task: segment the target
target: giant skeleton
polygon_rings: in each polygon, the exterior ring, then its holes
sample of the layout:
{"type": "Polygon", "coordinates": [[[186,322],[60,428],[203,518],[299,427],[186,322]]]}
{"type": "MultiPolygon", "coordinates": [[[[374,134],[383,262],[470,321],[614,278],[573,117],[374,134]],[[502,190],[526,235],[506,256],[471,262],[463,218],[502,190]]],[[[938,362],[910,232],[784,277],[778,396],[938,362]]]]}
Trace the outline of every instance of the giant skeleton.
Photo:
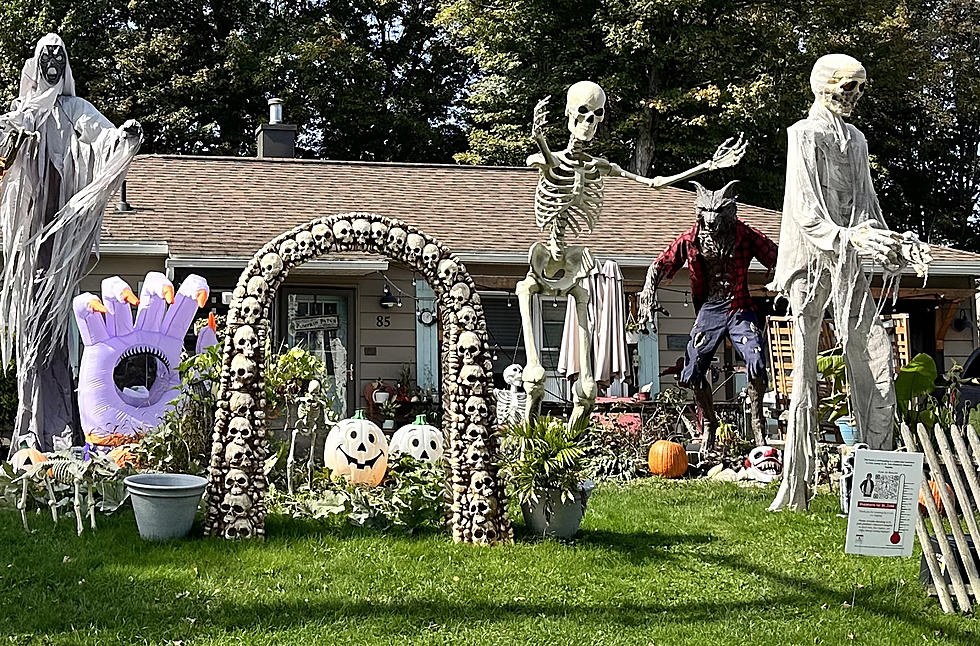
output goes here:
{"type": "Polygon", "coordinates": [[[891,450],[895,401],[891,343],[876,310],[861,262],[879,263],[884,269],[886,293],[897,288],[897,281],[906,266],[924,278],[931,258],[928,247],[910,232],[902,234],[887,230],[871,179],[867,143],[861,131],[843,120],[852,113],[867,84],[867,73],[861,62],[842,54],[831,54],[817,59],[809,80],[815,99],[806,118],[788,128],[787,172],[778,258],[772,288],[787,296],[794,323],[793,339],[795,362],[788,419],[784,477],[771,509],[805,510],[814,489],[816,476],[817,386],[816,352],[825,309],[831,310],[836,333],[843,346],[850,391],[850,408],[863,439],[872,449],[891,450]]]}
{"type": "Polygon", "coordinates": [[[706,171],[729,167],[739,163],[745,149],[745,142],[729,140],[719,146],[710,160],[674,176],[647,178],[627,171],[605,159],[589,155],[585,150],[605,116],[606,94],[597,84],[583,80],[568,88],[565,112],[570,138],[566,149],[555,152],[549,148],[545,134],[549,96],[539,102],[534,109],[532,136],[540,151],[528,158],[527,163],[538,170],[539,176],[535,197],[535,214],[537,227],[550,233],[548,241],[534,243],[529,250],[529,273],[516,287],[528,360],[522,376],[527,398],[525,415],[528,419],[537,413],[544,393],[545,374],[534,337],[532,301],[534,295],[574,297],[578,321],[578,342],[583,366],[574,386],[574,406],[568,425],[573,427],[586,416],[594,404],[597,388],[591,366],[591,337],[588,312],[589,298],[586,279],[596,263],[587,247],[566,244],[566,235],[592,231],[600,218],[603,202],[603,182],[606,177],[624,177],[653,188],[661,188],[688,179],[706,171]]]}

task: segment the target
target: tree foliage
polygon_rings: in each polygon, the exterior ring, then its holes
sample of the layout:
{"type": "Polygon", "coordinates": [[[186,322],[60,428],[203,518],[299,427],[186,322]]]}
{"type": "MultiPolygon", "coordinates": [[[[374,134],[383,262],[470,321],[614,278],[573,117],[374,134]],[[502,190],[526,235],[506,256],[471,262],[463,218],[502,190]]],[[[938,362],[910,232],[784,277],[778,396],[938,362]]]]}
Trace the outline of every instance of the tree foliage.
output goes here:
{"type": "Polygon", "coordinates": [[[785,128],[804,116],[813,98],[808,85],[809,70],[817,56],[838,50],[863,60],[873,81],[854,121],[868,136],[883,206],[893,227],[913,229],[934,242],[960,242],[976,233],[976,224],[970,220],[977,198],[977,148],[980,143],[977,92],[978,21],[980,10],[972,0],[869,0],[858,4],[848,0],[569,0],[516,0],[506,3],[455,0],[445,3],[438,20],[480,67],[468,100],[474,114],[468,149],[456,158],[467,163],[521,164],[533,147],[528,136],[532,107],[542,96],[553,96],[551,117],[556,140],[564,139],[564,91],[570,83],[588,77],[607,89],[608,111],[595,145],[598,151],[637,173],[667,175],[703,161],[722,139],[743,130],[752,142],[745,160],[727,175],[742,179],[742,199],[778,209],[781,203],[785,160],[785,128]]]}
{"type": "Polygon", "coordinates": [[[286,121],[300,125],[300,155],[347,159],[445,161],[464,144],[460,119],[461,91],[471,71],[467,58],[451,47],[433,21],[435,6],[421,0],[201,0],[98,0],[82,3],[59,0],[7,0],[0,11],[0,94],[8,99],[16,95],[21,66],[39,37],[50,30],[60,33],[66,41],[80,93],[116,122],[129,117],[140,119],[146,132],[145,152],[201,154],[255,154],[255,129],[267,114],[266,99],[273,96],[283,97],[286,121]]]}

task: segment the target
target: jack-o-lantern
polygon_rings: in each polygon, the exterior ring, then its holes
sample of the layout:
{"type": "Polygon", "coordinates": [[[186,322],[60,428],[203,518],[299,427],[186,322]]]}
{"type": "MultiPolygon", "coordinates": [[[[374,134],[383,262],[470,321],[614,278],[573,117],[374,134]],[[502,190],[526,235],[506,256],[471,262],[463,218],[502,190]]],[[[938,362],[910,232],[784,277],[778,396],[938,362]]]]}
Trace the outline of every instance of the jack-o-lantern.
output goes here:
{"type": "Polygon", "coordinates": [[[358,410],[352,418],[341,420],[330,432],[325,440],[324,461],[332,475],[344,477],[353,483],[377,486],[383,479],[387,469],[388,442],[380,428],[365,417],[362,410],[358,410]]]}
{"type": "Polygon", "coordinates": [[[402,454],[407,454],[418,460],[434,463],[442,458],[444,450],[442,431],[436,427],[428,424],[425,415],[418,415],[413,423],[405,425],[398,429],[393,436],[390,445],[390,453],[392,457],[402,454]]]}
{"type": "Polygon", "coordinates": [[[48,462],[48,458],[41,452],[33,448],[26,447],[18,450],[11,458],[11,465],[15,473],[25,470],[29,466],[42,464],[48,462]]]}
{"type": "Polygon", "coordinates": [[[648,464],[651,474],[668,478],[676,478],[684,475],[687,471],[688,463],[685,447],[681,444],[665,440],[657,440],[650,448],[648,456],[648,464]]]}

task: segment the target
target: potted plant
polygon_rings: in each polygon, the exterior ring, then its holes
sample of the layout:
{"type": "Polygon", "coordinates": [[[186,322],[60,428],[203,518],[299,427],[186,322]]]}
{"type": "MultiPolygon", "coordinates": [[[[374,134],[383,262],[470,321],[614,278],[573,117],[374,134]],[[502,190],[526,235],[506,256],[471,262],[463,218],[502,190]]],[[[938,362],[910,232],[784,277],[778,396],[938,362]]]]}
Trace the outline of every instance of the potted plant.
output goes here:
{"type": "Polygon", "coordinates": [[[838,347],[819,353],[817,360],[817,367],[821,381],[829,387],[829,393],[821,399],[818,411],[819,418],[837,424],[840,431],[841,439],[844,444],[851,445],[859,440],[854,418],[849,414],[848,399],[848,387],[846,375],[846,368],[842,348],[838,347]]]}
{"type": "Polygon", "coordinates": [[[625,337],[627,345],[634,345],[639,343],[639,338],[641,331],[639,323],[630,318],[625,327],[625,337]]]}
{"type": "Polygon", "coordinates": [[[501,455],[501,472],[511,491],[521,504],[524,520],[530,530],[535,534],[569,538],[577,532],[585,513],[587,500],[595,484],[586,480],[588,442],[583,428],[569,429],[563,421],[545,416],[540,416],[528,421],[506,427],[502,431],[501,455]]]}

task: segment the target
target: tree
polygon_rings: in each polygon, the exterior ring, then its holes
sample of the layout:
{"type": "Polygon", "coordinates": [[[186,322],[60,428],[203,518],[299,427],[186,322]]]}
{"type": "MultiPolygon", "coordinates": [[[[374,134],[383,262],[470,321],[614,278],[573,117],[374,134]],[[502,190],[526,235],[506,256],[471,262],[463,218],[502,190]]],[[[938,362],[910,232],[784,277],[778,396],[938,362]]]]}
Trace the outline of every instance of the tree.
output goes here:
{"type": "Polygon", "coordinates": [[[300,126],[300,155],[346,159],[445,161],[464,143],[460,116],[463,85],[471,72],[468,60],[448,44],[441,30],[433,25],[434,6],[417,0],[305,0],[293,3],[276,0],[205,0],[197,3],[156,0],[97,0],[87,3],[9,0],[0,12],[0,90],[8,99],[16,95],[20,68],[38,37],[51,30],[64,36],[81,91],[112,119],[138,118],[147,134],[143,152],[244,155],[254,153],[254,131],[266,113],[266,99],[276,95],[284,99],[287,120],[300,126]]]}
{"type": "Polygon", "coordinates": [[[743,130],[752,142],[743,163],[716,181],[738,177],[743,200],[778,209],[782,203],[786,127],[804,116],[813,98],[807,82],[813,61],[821,54],[841,50],[865,62],[873,81],[860,107],[854,123],[868,133],[881,199],[891,226],[912,229],[934,242],[974,240],[972,248],[980,249],[980,235],[973,215],[980,172],[977,168],[977,7],[969,0],[900,1],[778,0],[515,0],[504,5],[473,0],[455,0],[446,3],[437,19],[480,67],[468,100],[474,114],[468,149],[455,157],[465,163],[522,164],[532,147],[528,134],[532,107],[541,97],[551,94],[554,130],[563,130],[564,89],[575,80],[594,79],[608,91],[608,116],[596,141],[600,153],[642,174],[667,174],[702,161],[725,136],[743,130]]]}

